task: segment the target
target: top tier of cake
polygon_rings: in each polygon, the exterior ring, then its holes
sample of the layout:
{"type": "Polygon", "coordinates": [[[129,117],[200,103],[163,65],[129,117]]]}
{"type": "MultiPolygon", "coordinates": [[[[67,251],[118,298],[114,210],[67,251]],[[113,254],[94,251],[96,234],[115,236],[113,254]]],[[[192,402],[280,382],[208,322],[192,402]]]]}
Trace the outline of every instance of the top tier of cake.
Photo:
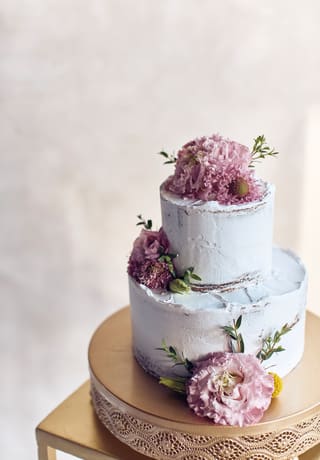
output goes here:
{"type": "Polygon", "coordinates": [[[252,150],[239,143],[215,134],[197,138],[185,144],[169,162],[175,162],[174,173],[162,185],[160,189],[162,216],[162,226],[170,244],[169,252],[176,255],[174,263],[178,276],[182,277],[186,270],[191,268],[200,279],[192,279],[193,289],[203,290],[235,288],[265,279],[271,273],[273,221],[274,186],[255,178],[254,161],[277,153],[266,145],[264,136],[258,136],[255,140],[252,150]]]}
{"type": "Polygon", "coordinates": [[[271,270],[272,258],[273,213],[274,195],[274,186],[264,183],[260,184],[266,191],[260,199],[252,202],[234,205],[226,205],[220,204],[216,201],[203,201],[195,199],[183,198],[167,190],[165,182],[160,189],[162,217],[162,225],[170,243],[170,252],[178,254],[175,260],[175,266],[180,276],[187,268],[193,267],[195,273],[201,277],[201,281],[194,281],[194,289],[209,289],[240,286],[254,280],[259,281],[268,276],[271,270]]]}

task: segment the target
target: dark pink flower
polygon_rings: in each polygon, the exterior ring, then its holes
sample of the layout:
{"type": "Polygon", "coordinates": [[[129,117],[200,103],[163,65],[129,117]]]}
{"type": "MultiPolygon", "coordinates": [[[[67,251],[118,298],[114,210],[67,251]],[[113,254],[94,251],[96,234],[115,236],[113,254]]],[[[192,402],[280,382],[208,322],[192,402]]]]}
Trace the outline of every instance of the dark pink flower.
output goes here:
{"type": "Polygon", "coordinates": [[[139,268],[139,272],[137,275],[136,279],[139,283],[144,285],[152,289],[156,290],[163,289],[167,290],[169,283],[173,280],[173,276],[171,272],[167,263],[163,261],[156,261],[146,260],[139,268]]]}
{"type": "Polygon", "coordinates": [[[128,274],[138,282],[145,285],[151,289],[167,289],[168,285],[173,278],[172,272],[173,270],[173,265],[170,266],[168,262],[163,260],[158,259],[163,255],[168,254],[169,246],[169,242],[165,233],[161,227],[159,231],[154,231],[142,229],[140,235],[134,242],[133,249],[128,262],[128,274]]]}
{"type": "Polygon", "coordinates": [[[211,136],[198,138],[188,143],[182,147],[178,153],[175,171],[174,175],[169,178],[166,184],[166,188],[179,196],[206,201],[215,200],[222,204],[235,204],[248,202],[257,200],[264,194],[262,188],[255,179],[253,171],[248,168],[251,160],[251,153],[247,147],[236,142],[224,138],[218,135],[211,136]],[[245,180],[248,184],[248,193],[244,196],[240,197],[233,193],[233,189],[230,185],[238,178],[245,180]]]}
{"type": "Polygon", "coordinates": [[[273,377],[265,371],[260,362],[255,356],[241,353],[228,353],[220,352],[210,354],[203,359],[194,363],[193,374],[187,383],[187,400],[190,407],[198,416],[211,418],[215,424],[245,426],[259,422],[265,411],[269,407],[274,387],[273,377]]]}
{"type": "Polygon", "coordinates": [[[166,234],[161,227],[159,231],[154,231],[150,230],[142,229],[138,238],[134,242],[133,249],[130,258],[136,262],[141,263],[147,260],[157,260],[161,254],[168,254],[169,244],[166,234]]]}

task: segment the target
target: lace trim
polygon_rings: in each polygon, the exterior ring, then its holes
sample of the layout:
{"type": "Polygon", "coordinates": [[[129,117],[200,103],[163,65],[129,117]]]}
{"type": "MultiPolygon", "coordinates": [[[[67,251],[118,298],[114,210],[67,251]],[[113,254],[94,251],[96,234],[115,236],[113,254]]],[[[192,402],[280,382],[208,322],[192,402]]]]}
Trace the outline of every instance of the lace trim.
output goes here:
{"type": "Polygon", "coordinates": [[[91,382],[91,391],[94,408],[101,422],[114,436],[134,450],[149,457],[160,460],[167,460],[171,459],[184,460],[266,460],[274,459],[283,460],[297,456],[305,452],[320,442],[320,413],[308,418],[302,422],[291,426],[285,429],[278,431],[229,438],[197,435],[185,432],[180,432],[163,428],[146,422],[129,414],[113,404],[91,382]]]}

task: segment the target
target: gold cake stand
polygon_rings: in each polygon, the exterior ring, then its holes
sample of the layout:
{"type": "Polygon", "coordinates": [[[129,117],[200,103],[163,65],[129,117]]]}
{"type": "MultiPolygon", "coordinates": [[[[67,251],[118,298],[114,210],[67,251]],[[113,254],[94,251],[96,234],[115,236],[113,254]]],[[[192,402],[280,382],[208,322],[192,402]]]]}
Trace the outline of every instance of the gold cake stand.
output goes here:
{"type": "Polygon", "coordinates": [[[214,425],[208,420],[199,418],[191,412],[183,398],[160,385],[155,379],[144,372],[134,359],[131,347],[131,330],[130,311],[128,307],[119,311],[102,323],[92,337],[89,349],[92,400],[99,419],[114,436],[133,449],[149,457],[161,460],[177,459],[182,460],[262,460],[295,458],[320,443],[320,318],[309,312],[307,313],[305,350],[303,360],[284,380],[284,389],[279,399],[274,399],[259,424],[244,428],[214,425]]]}

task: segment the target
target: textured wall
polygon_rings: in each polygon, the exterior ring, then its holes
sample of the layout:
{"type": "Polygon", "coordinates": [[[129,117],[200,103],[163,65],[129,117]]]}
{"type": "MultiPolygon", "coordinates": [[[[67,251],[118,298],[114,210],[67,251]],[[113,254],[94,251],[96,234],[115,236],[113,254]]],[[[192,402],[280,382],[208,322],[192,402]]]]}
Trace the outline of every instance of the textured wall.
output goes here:
{"type": "MultiPolygon", "coordinates": [[[[275,241],[308,254],[305,236],[312,223],[312,213],[307,215],[310,222],[302,230],[303,194],[308,178],[304,171],[306,154],[315,162],[316,139],[308,140],[310,116],[314,127],[317,123],[315,107],[320,103],[319,2],[270,1],[228,0],[222,2],[210,0],[31,0],[27,1],[3,0],[0,7],[0,191],[0,225],[1,358],[8,370],[1,382],[1,442],[4,457],[31,459],[36,458],[32,428],[49,410],[87,377],[86,349],[93,330],[105,316],[128,302],[125,265],[135,233],[136,214],[141,213],[160,224],[158,185],[171,172],[154,153],[163,148],[172,151],[194,136],[216,131],[247,144],[262,132],[281,153],[280,159],[267,161],[257,169],[262,176],[273,181],[277,187],[275,241]]],[[[318,196],[308,189],[308,195],[315,201],[318,196]]]]}

